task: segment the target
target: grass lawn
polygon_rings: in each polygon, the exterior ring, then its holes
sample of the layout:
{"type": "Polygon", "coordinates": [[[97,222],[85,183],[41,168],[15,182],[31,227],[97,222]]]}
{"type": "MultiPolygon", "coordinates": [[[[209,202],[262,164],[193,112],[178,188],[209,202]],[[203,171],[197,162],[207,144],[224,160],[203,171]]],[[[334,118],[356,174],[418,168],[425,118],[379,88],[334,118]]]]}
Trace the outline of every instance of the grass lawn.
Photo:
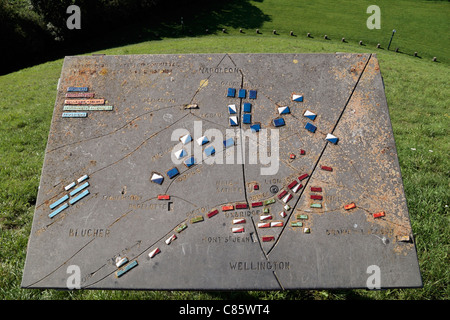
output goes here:
{"type": "MultiPolygon", "coordinates": [[[[45,63],[0,77],[0,299],[214,299],[235,298],[260,299],[450,299],[449,275],[450,230],[449,226],[450,148],[449,132],[450,70],[448,60],[449,44],[440,38],[447,37],[448,23],[448,3],[427,1],[374,1],[382,10],[382,32],[365,28],[367,1],[361,1],[361,5],[355,5],[350,1],[340,1],[340,8],[330,8],[326,1],[315,1],[314,10],[302,1],[286,0],[244,1],[257,12],[262,34],[256,35],[253,29],[246,29],[240,34],[238,21],[222,21],[228,32],[192,37],[168,38],[101,50],[103,54],[207,53],[271,53],[372,52],[377,53],[384,81],[405,189],[424,285],[423,289],[403,289],[376,291],[352,290],[245,292],[202,292],[90,291],[22,290],[20,285],[45,149],[56,93],[56,88],[62,65],[62,60],[45,63]],[[382,41],[371,34],[378,32],[386,45],[392,28],[398,29],[393,46],[420,52],[422,59],[381,49],[376,49],[375,44],[382,41]],[[425,21],[446,25],[447,29],[436,33],[436,27],[418,26],[425,21]],[[299,30],[292,25],[299,25],[302,31],[295,37],[289,36],[289,30],[299,30]],[[392,23],[398,19],[399,14],[407,28],[403,29],[392,23]],[[407,23],[409,13],[420,17],[417,23],[407,23]],[[311,17],[315,9],[325,14],[322,20],[311,17]],[[432,56],[438,56],[440,63],[431,62],[432,56]],[[272,29],[277,29],[281,35],[272,35],[272,29]],[[315,38],[306,38],[306,32],[311,32],[315,38]],[[332,40],[323,40],[325,32],[332,40]],[[348,39],[347,43],[339,42],[342,37],[348,39]],[[361,39],[368,45],[357,45],[361,39]],[[356,13],[363,9],[361,19],[356,13]],[[422,10],[416,10],[414,6],[421,6],[422,10]],[[389,4],[389,10],[382,9],[389,4]],[[417,49],[413,49],[417,39],[417,49]]],[[[248,28],[259,24],[247,21],[248,28]]]]}

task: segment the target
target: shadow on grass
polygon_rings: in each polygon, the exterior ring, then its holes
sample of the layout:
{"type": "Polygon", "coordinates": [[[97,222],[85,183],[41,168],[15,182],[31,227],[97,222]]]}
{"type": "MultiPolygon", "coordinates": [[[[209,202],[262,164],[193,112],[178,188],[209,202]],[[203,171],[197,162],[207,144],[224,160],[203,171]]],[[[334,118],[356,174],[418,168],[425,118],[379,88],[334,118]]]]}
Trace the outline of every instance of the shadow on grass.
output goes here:
{"type": "Polygon", "coordinates": [[[31,53],[27,48],[14,52],[6,53],[6,58],[0,59],[0,75],[45,62],[62,58],[68,55],[76,55],[149,41],[156,41],[167,38],[196,37],[219,32],[224,28],[253,29],[261,27],[264,22],[272,20],[258,8],[252,5],[249,0],[232,0],[230,1],[200,1],[193,5],[188,1],[182,5],[176,6],[161,5],[153,12],[143,12],[126,21],[120,20],[116,23],[104,23],[100,20],[83,24],[83,16],[81,16],[81,29],[66,31],[66,41],[47,43],[41,51],[31,53]]]}

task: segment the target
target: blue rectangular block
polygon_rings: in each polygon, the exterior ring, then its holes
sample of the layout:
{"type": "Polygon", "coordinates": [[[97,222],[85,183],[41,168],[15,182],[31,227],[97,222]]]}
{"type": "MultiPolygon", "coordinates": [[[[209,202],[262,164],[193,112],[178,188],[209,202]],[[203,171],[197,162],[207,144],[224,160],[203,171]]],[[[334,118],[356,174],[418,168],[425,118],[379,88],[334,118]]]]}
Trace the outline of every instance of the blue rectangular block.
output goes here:
{"type": "Polygon", "coordinates": [[[192,166],[196,163],[195,160],[195,158],[193,157],[192,157],[188,158],[188,159],[184,161],[184,163],[188,168],[192,166]]]}
{"type": "Polygon", "coordinates": [[[244,89],[240,89],[238,95],[239,98],[246,98],[246,90],[244,89]]]}
{"type": "Polygon", "coordinates": [[[234,139],[232,138],[230,138],[223,141],[223,143],[225,148],[227,148],[234,145],[234,139]]]}
{"type": "Polygon", "coordinates": [[[178,169],[175,167],[171,169],[167,172],[168,177],[171,179],[178,175],[179,173],[178,169]]]}
{"type": "Polygon", "coordinates": [[[89,194],[89,190],[86,190],[80,194],[76,197],[70,200],[69,203],[72,205],[80,200],[84,197],[88,195],[89,194]]]}
{"type": "Polygon", "coordinates": [[[274,126],[277,127],[285,125],[285,122],[283,118],[276,118],[278,119],[274,119],[273,122],[274,126]]]}
{"type": "Polygon", "coordinates": [[[210,146],[205,149],[205,154],[208,156],[210,156],[215,153],[215,148],[212,146],[210,146]]]}
{"type": "Polygon", "coordinates": [[[63,202],[67,200],[69,197],[70,196],[66,195],[64,196],[55,202],[51,204],[50,205],[50,209],[53,209],[59,205],[63,202]]]}
{"type": "Polygon", "coordinates": [[[255,90],[250,90],[249,93],[249,99],[256,99],[257,97],[257,91],[255,90]]]}
{"type": "Polygon", "coordinates": [[[243,117],[243,123],[246,124],[250,124],[251,122],[251,114],[244,114],[243,117]]]}
{"type": "Polygon", "coordinates": [[[243,111],[247,113],[251,113],[252,107],[251,103],[244,103],[243,106],[243,111]]]}
{"type": "Polygon", "coordinates": [[[68,87],[67,90],[67,92],[86,92],[88,91],[88,87],[68,87]]]}
{"type": "Polygon", "coordinates": [[[252,131],[253,132],[259,132],[261,130],[261,126],[258,122],[258,124],[254,124],[250,126],[250,128],[252,131]]]}
{"type": "Polygon", "coordinates": [[[124,267],[116,272],[116,276],[119,277],[120,277],[138,265],[138,263],[135,259],[134,261],[128,264],[124,267]]]}
{"type": "Polygon", "coordinates": [[[65,203],[56,210],[49,214],[49,218],[52,218],[68,207],[68,205],[69,204],[65,203]]]}
{"type": "Polygon", "coordinates": [[[236,89],[232,88],[228,88],[227,97],[235,97],[236,89]]]}
{"type": "Polygon", "coordinates": [[[84,189],[89,186],[89,182],[87,182],[77,188],[71,192],[70,191],[70,196],[72,196],[76,194],[84,189]]]}
{"type": "Polygon", "coordinates": [[[316,129],[316,126],[312,125],[311,123],[307,123],[305,127],[305,129],[306,129],[311,132],[314,133],[316,129]]]}

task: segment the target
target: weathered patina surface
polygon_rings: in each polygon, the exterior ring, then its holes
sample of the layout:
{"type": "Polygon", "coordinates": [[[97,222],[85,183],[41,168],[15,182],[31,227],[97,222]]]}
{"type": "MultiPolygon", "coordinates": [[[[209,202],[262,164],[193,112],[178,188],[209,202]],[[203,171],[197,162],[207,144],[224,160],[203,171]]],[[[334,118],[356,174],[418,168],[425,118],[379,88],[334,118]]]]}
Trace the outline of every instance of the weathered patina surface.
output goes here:
{"type": "Polygon", "coordinates": [[[249,290],[316,288],[365,288],[372,279],[373,265],[379,270],[381,288],[418,287],[422,284],[383,83],[376,55],[368,54],[203,54],[197,55],[66,56],[62,71],[47,146],[22,283],[24,288],[67,288],[68,282],[89,289],[188,289],[249,290]],[[81,271],[78,283],[76,274],[70,265],[81,271]]]}

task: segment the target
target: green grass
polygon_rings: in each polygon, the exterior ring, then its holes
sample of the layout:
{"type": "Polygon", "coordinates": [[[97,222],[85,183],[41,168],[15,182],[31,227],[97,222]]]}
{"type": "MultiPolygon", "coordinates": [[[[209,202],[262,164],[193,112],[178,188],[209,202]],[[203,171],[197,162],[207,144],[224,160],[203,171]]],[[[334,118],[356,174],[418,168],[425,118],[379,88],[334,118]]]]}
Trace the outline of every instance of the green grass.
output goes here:
{"type": "MultiPolygon", "coordinates": [[[[377,52],[385,84],[386,92],[418,254],[424,285],[423,289],[403,289],[376,291],[356,290],[245,292],[204,292],[90,291],[22,290],[20,284],[46,143],[54,105],[57,82],[62,68],[62,60],[49,62],[0,77],[0,299],[244,299],[446,299],[450,298],[449,285],[450,275],[448,269],[450,246],[449,209],[450,165],[449,160],[450,148],[449,135],[450,67],[446,62],[434,63],[429,59],[421,59],[369,46],[359,46],[357,42],[367,30],[365,20],[368,15],[363,10],[364,26],[359,32],[349,24],[335,31],[335,35],[325,29],[334,23],[333,7],[325,12],[331,20],[322,26],[316,21],[310,33],[327,34],[333,39],[328,41],[318,36],[312,38],[288,36],[289,22],[293,25],[300,20],[303,26],[309,22],[298,18],[287,9],[300,1],[286,0],[281,1],[267,0],[262,2],[252,1],[252,5],[260,10],[258,16],[270,16],[260,27],[262,34],[247,31],[243,34],[232,28],[225,34],[209,35],[186,38],[166,38],[113,48],[100,51],[107,54],[128,54],[250,52],[254,53],[283,52],[305,53],[314,52],[377,52]],[[282,23],[287,33],[273,36],[271,30],[282,23]],[[345,43],[339,42],[342,36],[356,41],[345,43]],[[347,30],[349,35],[340,33],[347,30]]],[[[409,4],[425,7],[444,6],[448,3],[415,1],[396,1],[395,6],[403,4],[405,9],[409,4]]],[[[441,42],[429,48],[429,56],[440,55],[431,53],[448,47],[448,43],[441,42]]],[[[342,1],[343,9],[350,10],[347,16],[356,10],[348,1],[342,1]]],[[[375,1],[381,6],[383,19],[383,7],[388,1],[375,1]]],[[[445,35],[445,30],[440,30],[438,39],[445,35]]],[[[318,6],[326,1],[316,1],[318,6]]]]}

